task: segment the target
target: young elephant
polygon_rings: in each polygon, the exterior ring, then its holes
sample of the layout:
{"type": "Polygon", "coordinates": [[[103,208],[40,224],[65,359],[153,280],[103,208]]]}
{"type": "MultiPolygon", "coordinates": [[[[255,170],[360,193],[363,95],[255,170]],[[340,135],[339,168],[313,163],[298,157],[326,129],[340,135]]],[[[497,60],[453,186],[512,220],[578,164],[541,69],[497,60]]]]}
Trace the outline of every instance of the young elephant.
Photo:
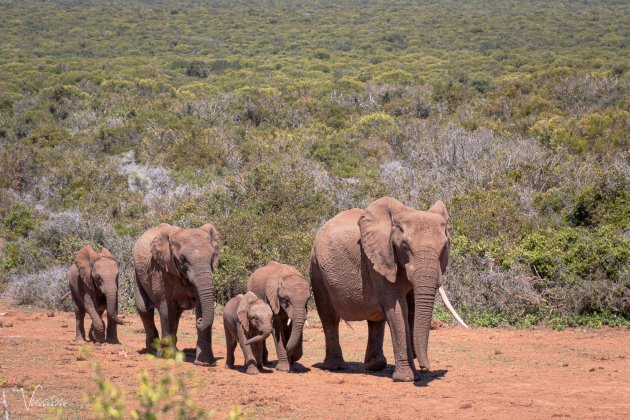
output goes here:
{"type": "Polygon", "coordinates": [[[244,355],[245,364],[248,374],[257,374],[262,366],[262,355],[263,343],[272,332],[272,311],[268,304],[257,298],[255,294],[249,291],[245,295],[239,294],[226,303],[223,313],[227,353],[226,368],[234,368],[234,352],[237,342],[239,343],[244,355]]]}
{"type": "MultiPolygon", "coordinates": [[[[303,328],[305,323],[307,310],[307,303],[310,296],[310,285],[307,279],[303,277],[299,271],[292,266],[272,261],[257,270],[249,277],[247,288],[261,298],[268,302],[274,313],[274,327],[273,335],[278,361],[276,369],[280,371],[289,371],[294,363],[302,357],[302,350],[303,328]]],[[[266,345],[263,349],[263,362],[267,363],[266,345]]]]}
{"type": "Polygon", "coordinates": [[[85,341],[84,317],[86,313],[90,316],[92,324],[89,333],[89,338],[95,342],[106,342],[114,344],[119,344],[117,336],[117,324],[123,325],[123,321],[118,318],[118,303],[117,298],[119,274],[117,264],[110,252],[104,247],[99,255],[88,245],[76,253],[75,260],[69,271],[69,283],[76,319],[76,341],[85,341]],[[107,309],[107,326],[106,331],[102,318],[103,311],[107,309]]]}

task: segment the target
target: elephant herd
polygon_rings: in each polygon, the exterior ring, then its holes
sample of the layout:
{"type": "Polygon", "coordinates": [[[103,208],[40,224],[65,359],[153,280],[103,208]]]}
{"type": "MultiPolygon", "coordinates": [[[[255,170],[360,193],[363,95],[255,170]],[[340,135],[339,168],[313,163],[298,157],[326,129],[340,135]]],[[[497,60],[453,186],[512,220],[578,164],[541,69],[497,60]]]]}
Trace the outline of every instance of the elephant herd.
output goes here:
{"type": "MultiPolygon", "coordinates": [[[[233,368],[237,342],[243,351],[247,374],[255,374],[269,360],[265,341],[271,334],[277,355],[276,370],[290,371],[303,354],[302,341],[308,301],[312,291],[325,336],[326,350],[323,368],[338,371],[346,368],[339,340],[339,321],[367,321],[369,334],[364,362],[366,370],[383,370],[387,364],[383,351],[385,323],[391,331],[395,364],[393,381],[412,381],[420,379],[413,358],[417,358],[421,368],[430,369],[427,348],[435,296],[439,292],[445,305],[457,320],[466,327],[451,305],[443,289],[444,274],[449,259],[450,237],[449,214],[440,200],[425,212],[411,208],[392,198],[384,197],[373,202],[364,209],[351,209],[340,213],[324,224],[316,234],[310,258],[310,282],[294,267],[273,261],[253,272],[247,283],[247,293],[233,297],[224,307],[223,314],[227,352],[226,367],[233,368]]],[[[140,236],[133,248],[136,306],[144,327],[147,351],[152,352],[155,340],[168,337],[176,344],[179,321],[184,310],[195,308],[197,339],[194,364],[215,367],[216,360],[212,350],[212,328],[215,311],[213,276],[219,262],[221,235],[211,223],[195,228],[182,229],[163,223],[140,236]],[[157,330],[154,317],[155,308],[159,313],[161,334],[157,330]]],[[[105,247],[97,254],[88,244],[77,253],[69,274],[69,282],[76,318],[76,340],[85,341],[84,316],[88,314],[92,322],[88,335],[89,341],[118,343],[117,326],[122,323],[117,314],[118,267],[111,253],[105,247]],[[107,310],[107,326],[101,319],[107,310]]]]}

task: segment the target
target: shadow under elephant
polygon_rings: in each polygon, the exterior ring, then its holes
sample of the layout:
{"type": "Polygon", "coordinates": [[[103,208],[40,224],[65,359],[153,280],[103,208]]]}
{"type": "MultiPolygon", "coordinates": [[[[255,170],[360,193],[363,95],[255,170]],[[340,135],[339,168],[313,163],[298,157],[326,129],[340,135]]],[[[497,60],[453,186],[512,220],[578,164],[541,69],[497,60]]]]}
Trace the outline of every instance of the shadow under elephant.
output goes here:
{"type": "MultiPolygon", "coordinates": [[[[395,368],[395,366],[391,364],[387,364],[385,368],[379,371],[371,371],[364,368],[363,363],[357,362],[346,362],[348,369],[332,371],[325,369],[323,363],[317,363],[311,366],[318,369],[327,371],[333,374],[361,374],[378,377],[391,378],[395,368]]],[[[428,386],[430,382],[443,378],[449,371],[441,368],[440,370],[422,371],[420,380],[415,381],[413,385],[420,387],[428,386]]]]}

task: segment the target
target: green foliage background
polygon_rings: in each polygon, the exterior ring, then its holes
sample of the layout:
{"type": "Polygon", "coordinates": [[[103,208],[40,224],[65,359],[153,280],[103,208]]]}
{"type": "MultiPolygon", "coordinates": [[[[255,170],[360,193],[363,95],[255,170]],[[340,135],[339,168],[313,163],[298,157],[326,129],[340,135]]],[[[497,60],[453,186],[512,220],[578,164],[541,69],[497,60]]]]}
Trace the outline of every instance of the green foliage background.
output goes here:
{"type": "Polygon", "coordinates": [[[616,1],[285,1],[61,1],[0,1],[0,290],[17,302],[52,306],[63,290],[64,272],[76,250],[86,243],[110,248],[122,266],[122,306],[133,308],[131,246],[142,231],[163,221],[184,227],[213,222],[223,235],[223,252],[216,278],[217,297],[222,301],[243,290],[248,274],[272,258],[294,265],[306,274],[313,232],[335,213],[388,194],[422,210],[438,199],[446,201],[453,223],[453,252],[446,285],[452,300],[474,323],[532,325],[542,320],[555,325],[624,325],[630,317],[630,180],[629,24],[630,4],[616,1]]]}

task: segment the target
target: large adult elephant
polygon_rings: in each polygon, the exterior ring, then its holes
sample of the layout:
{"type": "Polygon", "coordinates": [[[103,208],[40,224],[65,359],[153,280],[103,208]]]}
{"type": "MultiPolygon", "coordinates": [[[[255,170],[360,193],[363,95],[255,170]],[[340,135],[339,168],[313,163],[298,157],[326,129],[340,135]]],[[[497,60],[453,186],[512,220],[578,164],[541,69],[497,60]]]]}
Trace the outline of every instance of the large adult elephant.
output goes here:
{"type": "Polygon", "coordinates": [[[76,341],[85,341],[84,317],[87,312],[91,320],[91,326],[88,336],[92,341],[100,343],[104,341],[113,344],[119,344],[117,333],[117,325],[122,325],[123,321],[118,317],[118,281],[119,273],[117,264],[110,252],[104,247],[99,254],[88,244],[76,253],[74,261],[69,271],[69,285],[75,313],[76,323],[76,341]],[[107,327],[103,323],[102,314],[107,309],[107,327]]]}
{"type": "Polygon", "coordinates": [[[450,304],[442,286],[444,273],[449,258],[450,232],[449,216],[443,202],[437,201],[427,212],[413,209],[392,198],[384,197],[373,202],[365,209],[351,209],[340,213],[329,221],[317,232],[311,255],[311,282],[317,308],[325,334],[326,354],[323,367],[331,370],[346,369],[339,342],[338,327],[340,319],[348,321],[368,320],[369,335],[364,365],[367,370],[381,370],[387,365],[382,349],[386,321],[391,331],[395,362],[394,381],[411,381],[419,379],[413,360],[415,351],[421,367],[430,369],[427,351],[429,333],[435,297],[438,289],[445,304],[460,323],[465,326],[450,304]]]}
{"type": "MultiPolygon", "coordinates": [[[[310,295],[310,286],[307,279],[295,268],[289,265],[272,261],[253,272],[248,281],[247,288],[270,305],[274,314],[274,326],[273,335],[278,361],[276,369],[282,371],[289,371],[294,363],[300,359],[303,353],[302,349],[303,331],[307,310],[306,306],[310,295]]],[[[268,353],[265,343],[263,350],[263,361],[267,363],[268,353]]]]}
{"type": "Polygon", "coordinates": [[[136,242],[133,249],[133,256],[136,281],[136,305],[145,329],[147,351],[152,351],[153,341],[159,337],[154,319],[154,308],[158,310],[160,318],[162,338],[171,336],[175,343],[180,318],[183,311],[194,307],[196,315],[197,340],[195,364],[210,366],[216,365],[211,344],[211,336],[214,317],[214,296],[213,273],[218,265],[220,249],[220,234],[212,224],[206,224],[198,228],[181,229],[164,223],[145,232],[136,242]]]}

